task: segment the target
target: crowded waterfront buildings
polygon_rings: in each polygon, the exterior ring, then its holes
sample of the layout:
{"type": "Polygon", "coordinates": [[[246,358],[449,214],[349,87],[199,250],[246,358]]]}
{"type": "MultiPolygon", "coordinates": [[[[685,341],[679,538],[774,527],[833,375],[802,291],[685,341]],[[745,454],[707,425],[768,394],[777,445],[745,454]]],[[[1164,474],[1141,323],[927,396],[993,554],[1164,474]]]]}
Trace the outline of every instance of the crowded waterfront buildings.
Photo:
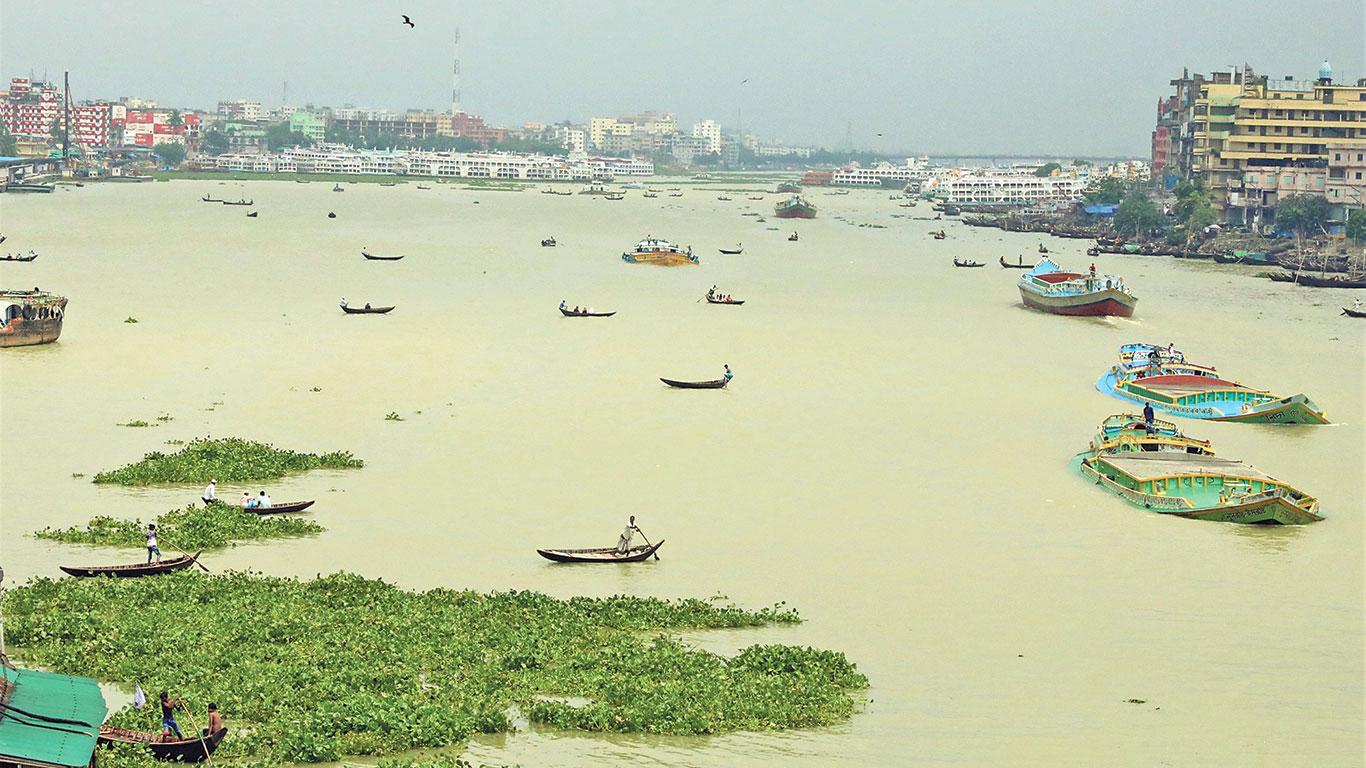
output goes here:
{"type": "Polygon", "coordinates": [[[289,148],[277,153],[223,153],[214,158],[214,167],[222,170],[243,172],[401,175],[527,181],[569,181],[622,176],[651,176],[655,171],[651,161],[629,158],[574,156],[564,157],[522,153],[488,152],[461,153],[457,152],[354,149],[343,145],[324,144],[319,146],[289,148]]]}
{"type": "Polygon", "coordinates": [[[1225,221],[1254,226],[1272,222],[1277,201],[1289,194],[1325,195],[1334,208],[1333,219],[1342,221],[1347,210],[1361,206],[1362,187],[1353,176],[1361,170],[1357,157],[1366,153],[1366,77],[1350,85],[1335,82],[1330,64],[1324,61],[1314,80],[1276,79],[1254,73],[1251,67],[1205,75],[1185,73],[1171,81],[1175,93],[1158,101],[1158,122],[1152,134],[1153,172],[1170,187],[1183,178],[1201,178],[1212,193],[1213,203],[1225,221]]]}

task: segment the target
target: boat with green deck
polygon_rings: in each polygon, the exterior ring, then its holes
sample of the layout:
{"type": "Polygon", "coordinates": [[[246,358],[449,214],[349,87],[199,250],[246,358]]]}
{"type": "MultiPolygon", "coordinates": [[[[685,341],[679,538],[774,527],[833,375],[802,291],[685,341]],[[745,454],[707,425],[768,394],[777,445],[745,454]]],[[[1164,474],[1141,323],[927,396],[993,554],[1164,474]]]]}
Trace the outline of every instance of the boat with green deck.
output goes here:
{"type": "Polygon", "coordinates": [[[1151,431],[1138,416],[1123,414],[1107,418],[1101,425],[1089,448],[1073,457],[1072,465],[1082,476],[1133,505],[1160,513],[1195,519],[1248,524],[1297,525],[1320,521],[1317,499],[1238,460],[1214,456],[1208,442],[1188,438],[1167,422],[1154,422],[1151,431]]]}

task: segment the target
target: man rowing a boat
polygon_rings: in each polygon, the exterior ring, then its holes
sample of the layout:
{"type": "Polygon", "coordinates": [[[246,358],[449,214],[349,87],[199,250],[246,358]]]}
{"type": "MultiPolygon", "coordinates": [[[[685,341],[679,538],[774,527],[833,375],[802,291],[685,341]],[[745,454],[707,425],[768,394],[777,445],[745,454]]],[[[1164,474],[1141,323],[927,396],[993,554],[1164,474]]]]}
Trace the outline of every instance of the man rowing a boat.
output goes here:
{"type": "Polygon", "coordinates": [[[216,479],[212,479],[203,493],[202,500],[206,506],[217,502],[218,500],[216,496],[216,479]]]}
{"type": "Polygon", "coordinates": [[[146,544],[148,552],[148,556],[147,563],[152,563],[154,555],[157,563],[161,563],[161,552],[158,546],[157,537],[156,525],[150,522],[145,533],[146,537],[146,544]]]}
{"type": "Polygon", "coordinates": [[[173,732],[177,739],[183,739],[184,737],[175,719],[175,710],[177,706],[183,706],[183,701],[178,698],[171,699],[167,691],[162,691],[159,698],[163,717],[162,724],[163,739],[170,741],[170,736],[173,732]]]}
{"type": "Polygon", "coordinates": [[[638,527],[635,524],[635,516],[629,516],[628,525],[621,534],[615,551],[619,555],[625,555],[631,548],[631,542],[635,534],[640,532],[638,527]]]}

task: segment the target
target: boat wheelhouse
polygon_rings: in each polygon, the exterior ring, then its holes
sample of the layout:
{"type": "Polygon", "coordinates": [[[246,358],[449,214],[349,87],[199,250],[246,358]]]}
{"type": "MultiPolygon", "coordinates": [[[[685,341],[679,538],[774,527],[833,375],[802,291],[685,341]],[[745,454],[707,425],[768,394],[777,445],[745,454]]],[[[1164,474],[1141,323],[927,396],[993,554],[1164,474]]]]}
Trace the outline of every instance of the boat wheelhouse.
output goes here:
{"type": "Polygon", "coordinates": [[[56,341],[61,333],[67,299],[35,288],[30,291],[0,290],[0,337],[0,347],[11,347],[44,344],[56,341]]]}
{"type": "Polygon", "coordinates": [[[1240,461],[1203,454],[1194,454],[1178,451],[1128,451],[1100,454],[1087,451],[1074,457],[1074,465],[1084,477],[1135,506],[1160,513],[1195,519],[1248,524],[1297,525],[1320,521],[1317,499],[1240,461]]]}
{"type": "Polygon", "coordinates": [[[1131,452],[1173,452],[1204,455],[1214,455],[1210,442],[1188,437],[1180,432],[1175,423],[1155,419],[1151,424],[1145,423],[1141,415],[1125,413],[1109,416],[1101,423],[1091,441],[1090,450],[1093,455],[1112,454],[1131,452]]]}
{"type": "Polygon", "coordinates": [[[1133,357],[1125,361],[1125,350],[1121,347],[1121,360],[1102,375],[1096,385],[1101,392],[1138,404],[1151,404],[1154,409],[1170,414],[1190,418],[1249,423],[1329,424],[1321,408],[1303,394],[1281,396],[1221,377],[1214,368],[1170,359],[1164,360],[1159,357],[1133,357]]]}
{"type": "Polygon", "coordinates": [[[1018,286],[1024,305],[1053,314],[1080,316],[1110,316],[1129,317],[1133,315],[1137,300],[1125,287],[1121,278],[1116,276],[1067,272],[1050,259],[1044,258],[1033,268],[1021,276],[1018,286]]]}
{"type": "Polygon", "coordinates": [[[686,248],[662,239],[648,237],[637,243],[633,249],[622,254],[622,259],[628,263],[650,264],[664,266],[674,266],[696,264],[700,263],[699,257],[693,255],[691,248],[686,248]]]}
{"type": "Polygon", "coordinates": [[[786,200],[775,205],[775,216],[779,218],[792,218],[815,219],[817,211],[816,207],[797,194],[793,194],[786,200]]]}

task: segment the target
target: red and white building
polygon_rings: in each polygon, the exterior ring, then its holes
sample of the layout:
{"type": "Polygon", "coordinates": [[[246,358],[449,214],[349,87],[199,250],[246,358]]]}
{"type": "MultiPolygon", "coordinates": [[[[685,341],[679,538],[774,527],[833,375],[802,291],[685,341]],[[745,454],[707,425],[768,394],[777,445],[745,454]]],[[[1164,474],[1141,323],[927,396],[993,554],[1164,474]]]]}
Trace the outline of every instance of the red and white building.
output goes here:
{"type": "Polygon", "coordinates": [[[120,146],[152,147],[162,143],[185,144],[187,139],[194,140],[200,136],[203,124],[203,116],[194,112],[181,113],[181,125],[172,125],[173,113],[168,110],[137,110],[115,105],[113,125],[120,146]]]}
{"type": "MultiPolygon", "coordinates": [[[[0,119],[7,131],[20,140],[41,141],[51,140],[54,122],[65,121],[65,100],[61,91],[56,85],[40,81],[31,81],[26,78],[13,78],[4,99],[0,99],[0,119]]],[[[109,146],[112,127],[112,104],[108,102],[97,102],[92,104],[72,105],[71,110],[71,139],[74,144],[90,147],[109,146]]]]}

